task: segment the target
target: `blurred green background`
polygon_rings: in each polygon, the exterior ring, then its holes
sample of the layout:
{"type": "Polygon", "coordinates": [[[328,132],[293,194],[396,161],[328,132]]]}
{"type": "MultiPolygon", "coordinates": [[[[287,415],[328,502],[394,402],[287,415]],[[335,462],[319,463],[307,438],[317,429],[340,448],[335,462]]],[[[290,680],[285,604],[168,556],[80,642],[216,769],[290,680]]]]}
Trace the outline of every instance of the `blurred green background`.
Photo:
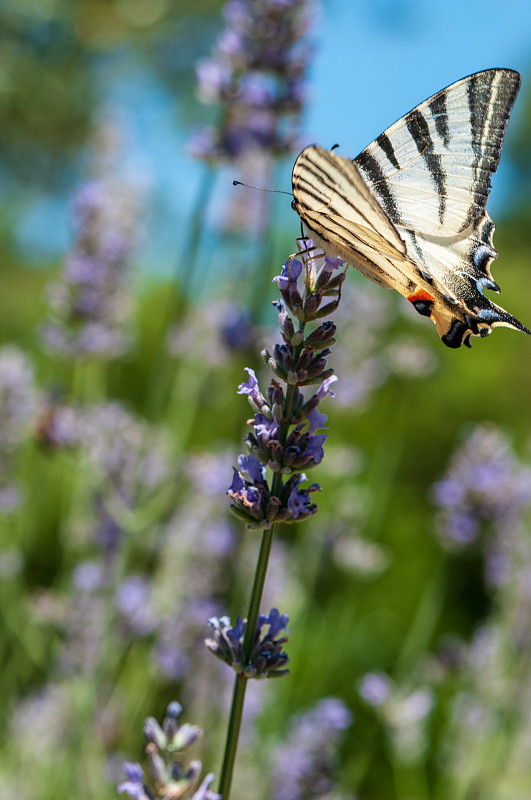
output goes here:
{"type": "MultiPolygon", "coordinates": [[[[5,0],[0,5],[0,289],[2,297],[0,371],[1,796],[12,800],[115,797],[121,761],[142,759],[142,721],[150,714],[160,719],[172,698],[184,703],[186,719],[205,729],[201,757],[208,771],[219,772],[231,680],[201,644],[211,614],[244,615],[259,538],[227,519],[225,493],[236,456],[242,450],[249,408],[236,391],[247,365],[261,372],[260,348],[275,340],[274,277],[294,246],[300,227],[286,197],[232,188],[233,177],[287,191],[296,148],[266,165],[246,160],[209,166],[190,155],[190,139],[201,125],[218,123],[219,110],[197,101],[194,65],[209,55],[223,26],[221,2],[172,0],[5,0]],[[119,344],[87,356],[52,345],[63,324],[82,332],[80,317],[65,318],[65,267],[73,250],[93,247],[79,238],[79,187],[91,182],[111,187],[118,198],[92,225],[118,229],[127,242],[119,276],[108,290],[119,344]]],[[[233,797],[277,798],[316,797],[392,800],[530,798],[531,606],[528,511],[531,503],[530,339],[504,329],[455,352],[442,346],[433,327],[403,303],[351,273],[338,314],[338,344],[330,360],[339,376],[337,399],[325,401],[329,429],[324,462],[310,478],[320,482],[319,514],[307,523],[279,531],[263,606],[289,614],[290,677],[253,686],[233,797]],[[322,793],[282,794],[275,786],[275,753],[289,742],[290,719],[328,696],[341,698],[353,715],[322,793]],[[485,422],[476,464],[469,450],[458,464],[468,509],[479,525],[473,541],[447,547],[447,515],[433,489],[466,439],[485,422]],[[499,478],[486,486],[463,478],[482,470],[481,455],[499,478]],[[488,576],[493,554],[509,566],[502,581],[488,576]],[[366,675],[380,678],[381,699],[370,695],[366,675]],[[491,486],[503,487],[505,503],[491,486]]],[[[334,0],[321,4],[309,32],[307,89],[298,141],[339,145],[352,156],[408,109],[448,83],[482,68],[504,65],[522,71],[523,83],[508,130],[489,208],[496,223],[494,276],[503,289],[501,304],[527,325],[531,324],[529,269],[531,192],[530,6],[525,2],[431,4],[424,0],[365,3],[334,0]]]]}

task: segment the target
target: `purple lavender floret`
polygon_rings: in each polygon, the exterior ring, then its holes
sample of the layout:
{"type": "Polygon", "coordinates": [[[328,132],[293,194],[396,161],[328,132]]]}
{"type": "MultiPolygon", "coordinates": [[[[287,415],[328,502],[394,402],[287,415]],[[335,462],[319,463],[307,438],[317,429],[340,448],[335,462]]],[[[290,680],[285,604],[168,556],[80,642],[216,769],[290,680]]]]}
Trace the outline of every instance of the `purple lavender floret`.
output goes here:
{"type": "Polygon", "coordinates": [[[257,520],[265,522],[263,505],[264,495],[258,488],[247,481],[243,479],[242,475],[233,467],[233,481],[227,492],[234,502],[234,507],[245,510],[247,514],[257,520]]]}
{"type": "Polygon", "coordinates": [[[269,442],[278,438],[279,424],[275,418],[271,419],[262,414],[256,414],[254,420],[253,426],[256,438],[262,448],[268,448],[269,442]]]}
{"type": "Polygon", "coordinates": [[[259,627],[265,625],[269,625],[269,630],[268,637],[275,638],[282,630],[286,630],[287,634],[289,632],[286,627],[289,620],[288,614],[281,614],[276,608],[272,608],[268,616],[261,614],[259,616],[259,627]]]}
{"type": "Polygon", "coordinates": [[[143,783],[143,779],[144,773],[139,763],[126,762],[122,765],[128,779],[117,786],[119,794],[125,792],[128,796],[134,800],[151,800],[149,794],[147,794],[143,783]]]}
{"type": "Polygon", "coordinates": [[[331,277],[333,270],[341,270],[344,265],[344,260],[339,257],[333,257],[325,256],[325,263],[322,269],[323,269],[324,273],[331,277]]]}
{"type": "Polygon", "coordinates": [[[301,261],[289,258],[284,264],[280,275],[273,278],[273,282],[277,282],[279,290],[283,292],[288,290],[292,287],[296,286],[298,280],[302,272],[303,265],[301,261]]]}
{"type": "Polygon", "coordinates": [[[325,424],[327,421],[327,415],[318,411],[317,406],[316,406],[307,414],[307,420],[309,424],[307,432],[310,436],[315,434],[317,430],[325,428],[325,424]]]}
{"type": "Polygon", "coordinates": [[[304,516],[309,514],[311,505],[311,500],[308,492],[300,489],[298,485],[293,487],[288,500],[288,507],[292,514],[293,518],[297,519],[300,515],[304,516]]]}
{"type": "Polygon", "coordinates": [[[245,629],[245,625],[243,619],[238,616],[237,621],[235,626],[227,630],[227,638],[233,647],[238,647],[243,637],[245,629]]]}
{"type": "Polygon", "coordinates": [[[210,790],[209,788],[215,777],[213,773],[209,773],[204,779],[202,783],[196,792],[192,796],[191,800],[223,800],[220,794],[216,792],[210,790]]]}
{"type": "Polygon", "coordinates": [[[261,393],[256,375],[253,369],[245,367],[245,369],[249,375],[248,381],[239,385],[237,392],[239,394],[247,394],[251,404],[260,411],[267,402],[261,393]]]}
{"type": "Polygon", "coordinates": [[[317,434],[308,438],[308,440],[304,455],[310,459],[315,464],[320,463],[324,456],[323,444],[328,435],[325,434],[317,434]]]}
{"type": "Polygon", "coordinates": [[[338,380],[337,376],[333,375],[323,381],[317,392],[315,393],[314,397],[319,403],[325,397],[329,394],[333,397],[335,396],[333,391],[330,388],[331,385],[338,380]]]}
{"type": "Polygon", "coordinates": [[[238,465],[241,471],[247,474],[252,482],[256,484],[260,484],[264,483],[266,475],[266,469],[255,456],[251,455],[247,456],[241,454],[238,458],[238,465]]]}

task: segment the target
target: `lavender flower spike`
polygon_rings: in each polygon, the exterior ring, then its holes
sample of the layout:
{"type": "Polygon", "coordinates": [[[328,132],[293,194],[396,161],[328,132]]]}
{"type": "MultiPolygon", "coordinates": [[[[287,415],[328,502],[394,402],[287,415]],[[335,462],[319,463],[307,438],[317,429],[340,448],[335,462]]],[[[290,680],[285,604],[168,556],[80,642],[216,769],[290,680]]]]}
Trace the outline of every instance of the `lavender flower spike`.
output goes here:
{"type": "Polygon", "coordinates": [[[317,406],[331,391],[331,386],[337,379],[326,363],[334,342],[335,324],[319,321],[338,307],[345,271],[337,272],[340,263],[337,259],[327,261],[322,251],[318,251],[310,240],[299,240],[300,258],[289,257],[276,281],[282,297],[276,304],[283,343],[275,345],[272,351],[264,350],[261,356],[274,375],[265,394],[261,391],[255,373],[248,368],[249,381],[239,386],[238,393],[247,394],[256,414],[248,423],[252,429],[246,439],[247,455],[241,455],[237,461],[241,471],[234,469],[233,480],[227,492],[231,500],[230,510],[252,530],[262,530],[261,543],[247,620],[239,617],[234,627],[226,617],[209,619],[214,634],[204,642],[215,656],[234,669],[236,673],[226,747],[220,782],[220,793],[228,800],[245,695],[246,679],[280,677],[287,673],[288,656],[282,647],[288,638],[279,635],[286,627],[288,617],[273,609],[267,617],[259,612],[276,522],[301,522],[319,511],[309,496],[320,488],[316,482],[303,487],[307,479],[304,471],[320,463],[324,456],[324,444],[327,434],[318,432],[328,418],[317,411],[317,406]],[[300,388],[315,385],[320,386],[306,401],[300,388]],[[269,625],[269,633],[263,634],[262,627],[269,625]]]}
{"type": "Polygon", "coordinates": [[[16,463],[18,454],[23,443],[29,436],[37,402],[36,390],[34,384],[33,366],[25,354],[13,345],[5,345],[0,350],[0,514],[12,511],[19,503],[19,490],[13,479],[16,472],[16,463]]]}
{"type": "Polygon", "coordinates": [[[169,704],[166,715],[161,726],[152,716],[146,720],[144,726],[144,734],[148,743],[144,749],[149,761],[150,780],[144,784],[144,774],[140,764],[126,762],[122,765],[128,779],[118,786],[118,792],[125,792],[134,800],[169,800],[169,798],[188,798],[192,800],[221,800],[220,795],[208,789],[214,778],[213,772],[207,775],[191,797],[191,793],[199,781],[201,770],[201,762],[188,759],[186,751],[202,734],[200,727],[186,724],[180,726],[178,720],[182,710],[180,704],[175,701],[169,704]]]}
{"type": "Polygon", "coordinates": [[[106,359],[116,358],[128,350],[131,343],[129,325],[132,309],[132,302],[127,290],[130,257],[136,242],[138,199],[132,187],[107,178],[87,183],[81,187],[75,199],[73,212],[75,231],[75,242],[66,262],[61,281],[49,286],[50,320],[43,329],[42,336],[45,345],[52,353],[72,357],[96,357],[106,359]]]}
{"type": "Polygon", "coordinates": [[[224,14],[227,25],[220,35],[209,58],[201,60],[197,66],[197,95],[202,102],[220,105],[222,123],[218,129],[208,128],[196,133],[191,144],[192,154],[210,161],[242,158],[248,154],[272,156],[290,151],[296,146],[298,124],[305,97],[304,82],[311,49],[305,38],[312,16],[313,4],[308,0],[291,0],[287,2],[275,0],[231,0],[225,4],[224,14]]]}

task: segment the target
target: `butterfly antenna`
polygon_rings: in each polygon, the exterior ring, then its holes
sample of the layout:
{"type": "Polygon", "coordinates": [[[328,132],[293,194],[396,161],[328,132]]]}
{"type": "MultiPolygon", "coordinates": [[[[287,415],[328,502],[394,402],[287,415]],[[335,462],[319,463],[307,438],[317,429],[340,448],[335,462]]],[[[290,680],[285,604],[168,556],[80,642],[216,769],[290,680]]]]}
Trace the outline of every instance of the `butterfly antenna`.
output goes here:
{"type": "Polygon", "coordinates": [[[282,193],[287,195],[292,196],[291,192],[284,191],[282,190],[270,189],[262,187],[258,187],[247,184],[237,180],[233,180],[233,186],[241,185],[252,189],[266,192],[277,193],[282,193]]]}
{"type": "Polygon", "coordinates": [[[335,143],[330,149],[330,152],[336,149],[340,146],[339,143],[335,143]]]}

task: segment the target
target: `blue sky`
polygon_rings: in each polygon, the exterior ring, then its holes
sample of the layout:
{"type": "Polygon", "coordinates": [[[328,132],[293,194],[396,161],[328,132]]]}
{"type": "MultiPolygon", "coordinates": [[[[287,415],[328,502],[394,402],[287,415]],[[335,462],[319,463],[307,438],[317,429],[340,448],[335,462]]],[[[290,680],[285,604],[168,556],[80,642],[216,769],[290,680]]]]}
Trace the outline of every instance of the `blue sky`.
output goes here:
{"type": "MultiPolygon", "coordinates": [[[[523,73],[523,88],[508,129],[508,138],[523,105],[522,94],[531,92],[531,0],[447,0],[443,3],[415,0],[323,0],[320,22],[315,32],[316,52],[309,79],[310,99],[304,120],[304,140],[328,147],[338,142],[344,155],[354,156],[394,121],[431,94],[462,77],[484,68],[505,66],[523,73]]],[[[142,174],[150,185],[153,207],[147,221],[141,259],[150,271],[166,274],[172,270],[178,243],[185,239],[189,215],[200,177],[200,166],[186,154],[186,142],[191,130],[189,120],[175,112],[175,101],[149,72],[141,71],[133,56],[127,54],[115,60],[112,72],[105,67],[101,72],[101,91],[105,104],[112,104],[126,123],[127,159],[129,171],[142,174]]],[[[37,198],[20,227],[20,237],[29,251],[54,258],[67,248],[69,232],[65,201],[55,202],[44,196],[37,198]]],[[[510,192],[510,165],[503,157],[493,184],[494,189],[488,205],[494,218],[510,192]]],[[[289,189],[289,164],[278,189],[289,189]]],[[[233,175],[222,178],[228,186],[233,175]]]]}
{"type": "Polygon", "coordinates": [[[531,92],[531,0],[445,0],[441,2],[426,0],[325,0],[317,54],[312,76],[313,100],[307,119],[308,130],[325,145],[337,141],[354,156],[383,130],[418,103],[445,86],[473,72],[492,67],[509,67],[523,73],[525,91],[531,92]]]}

